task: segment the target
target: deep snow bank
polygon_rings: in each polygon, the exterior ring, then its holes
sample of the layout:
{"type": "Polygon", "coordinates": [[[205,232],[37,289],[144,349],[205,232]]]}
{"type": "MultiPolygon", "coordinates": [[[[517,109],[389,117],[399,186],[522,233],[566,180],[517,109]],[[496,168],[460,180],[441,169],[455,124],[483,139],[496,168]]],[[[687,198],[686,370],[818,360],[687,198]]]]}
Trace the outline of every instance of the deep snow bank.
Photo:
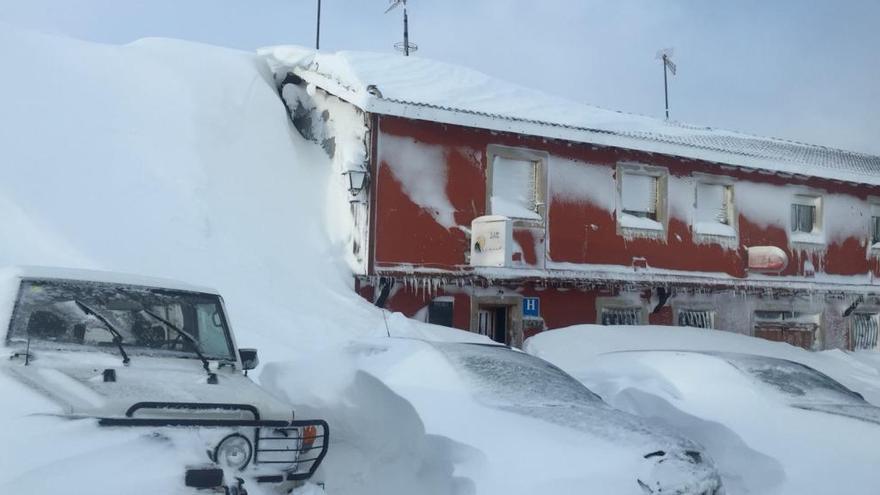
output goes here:
{"type": "MultiPolygon", "coordinates": [[[[332,242],[326,230],[337,224],[327,198],[338,198],[339,177],[320,148],[303,140],[292,128],[265,63],[254,54],[167,39],[147,39],[123,46],[100,45],[23,31],[0,23],[0,54],[8,71],[0,81],[0,212],[5,238],[0,245],[0,266],[19,264],[56,265],[119,271],[177,279],[218,289],[224,296],[239,345],[259,347],[262,361],[302,361],[357,338],[384,335],[455,339],[458,332],[418,324],[392,314],[386,324],[380,311],[354,294],[341,246],[332,242]]],[[[52,406],[7,377],[0,374],[0,396],[23,407],[0,410],[0,489],[8,493],[55,493],[64,486],[89,487],[90,493],[174,493],[181,490],[183,454],[139,432],[116,433],[97,429],[91,421],[74,422],[28,415],[53,411],[52,406]]],[[[377,464],[391,456],[431,469],[432,437],[417,427],[420,415],[402,398],[388,399],[392,416],[413,426],[397,432],[399,442],[387,445],[374,433],[348,428],[345,401],[382,389],[381,384],[352,373],[341,377],[307,369],[297,376],[310,386],[287,389],[300,417],[327,416],[334,420],[331,451],[318,479],[327,482],[327,493],[358,493],[367,488],[412,494],[406,475],[377,464]],[[345,443],[358,445],[365,452],[384,447],[385,458],[365,455],[355,469],[347,463],[345,443]],[[321,402],[309,391],[348,390],[321,402]],[[355,481],[357,470],[386,474],[355,481]]],[[[425,489],[441,489],[454,482],[449,463],[421,479],[425,489]]],[[[362,421],[388,420],[387,409],[360,410],[362,421]]]]}

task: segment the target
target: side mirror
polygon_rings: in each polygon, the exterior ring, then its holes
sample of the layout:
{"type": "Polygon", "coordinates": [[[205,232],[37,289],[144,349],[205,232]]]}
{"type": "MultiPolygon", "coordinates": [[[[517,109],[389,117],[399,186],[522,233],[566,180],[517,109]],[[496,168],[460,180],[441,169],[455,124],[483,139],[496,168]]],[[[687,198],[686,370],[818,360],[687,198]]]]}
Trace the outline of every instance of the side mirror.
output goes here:
{"type": "Polygon", "coordinates": [[[242,364],[243,370],[250,370],[254,369],[258,366],[259,362],[258,354],[257,349],[251,348],[239,348],[239,354],[242,364]]]}

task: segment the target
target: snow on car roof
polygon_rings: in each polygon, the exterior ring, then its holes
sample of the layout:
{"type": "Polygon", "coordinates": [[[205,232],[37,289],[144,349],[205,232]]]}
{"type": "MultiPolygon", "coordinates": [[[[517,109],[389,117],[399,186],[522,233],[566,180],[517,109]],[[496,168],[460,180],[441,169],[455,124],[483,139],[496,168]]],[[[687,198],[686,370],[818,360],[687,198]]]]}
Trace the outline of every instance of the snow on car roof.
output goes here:
{"type": "Polygon", "coordinates": [[[880,156],[876,156],[787,140],[699,126],[606,109],[562,98],[493,78],[469,68],[422,58],[359,51],[320,52],[297,46],[277,46],[259,50],[276,73],[283,77],[288,71],[368,112],[425,120],[659,153],[787,174],[811,176],[880,186],[880,156]]]}
{"type": "Polygon", "coordinates": [[[53,279],[124,284],[147,287],[162,288],[219,295],[215,289],[194,285],[175,280],[109,271],[39,266],[22,266],[14,268],[13,272],[18,279],[53,279]]]}

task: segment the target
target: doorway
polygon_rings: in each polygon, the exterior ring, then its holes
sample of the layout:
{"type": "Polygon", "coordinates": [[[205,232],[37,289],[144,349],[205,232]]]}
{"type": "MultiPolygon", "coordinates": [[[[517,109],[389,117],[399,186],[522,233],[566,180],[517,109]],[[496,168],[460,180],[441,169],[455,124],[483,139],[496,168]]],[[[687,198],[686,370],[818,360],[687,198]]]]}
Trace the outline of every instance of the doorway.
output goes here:
{"type": "Polygon", "coordinates": [[[494,341],[505,345],[509,345],[508,328],[508,306],[480,306],[477,312],[477,333],[487,336],[494,341]]]}
{"type": "Polygon", "coordinates": [[[522,320],[522,297],[518,294],[508,294],[501,293],[493,296],[488,295],[472,296],[471,303],[471,331],[485,336],[496,342],[513,347],[521,347],[523,339],[522,320]]]}

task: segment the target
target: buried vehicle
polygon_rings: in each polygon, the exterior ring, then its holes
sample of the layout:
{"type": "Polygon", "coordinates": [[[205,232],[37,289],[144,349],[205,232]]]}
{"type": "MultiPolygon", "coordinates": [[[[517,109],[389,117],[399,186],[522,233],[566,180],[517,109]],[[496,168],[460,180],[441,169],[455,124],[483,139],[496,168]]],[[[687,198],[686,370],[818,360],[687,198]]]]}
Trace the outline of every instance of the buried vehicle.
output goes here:
{"type": "Polygon", "coordinates": [[[246,376],[258,364],[256,349],[237,349],[224,309],[222,298],[213,290],[191,287],[175,282],[108,273],[41,268],[17,269],[8,299],[0,310],[0,315],[9,317],[5,343],[10,356],[0,364],[0,370],[41,392],[60,405],[66,418],[96,418],[103,428],[141,428],[153,436],[198,449],[201,461],[182,467],[181,477],[187,486],[235,494],[246,494],[245,482],[270,484],[283,493],[312,476],[325,456],[329,443],[328,424],[322,420],[296,420],[291,407],[263,390],[246,376]]]}
{"type": "MultiPolygon", "coordinates": [[[[700,446],[658,423],[613,408],[580,382],[549,362],[517,350],[494,344],[436,342],[429,344],[441,353],[471,387],[478,402],[487,407],[561,428],[565,431],[565,440],[553,439],[560,445],[551,447],[559,458],[543,457],[542,461],[573,465],[560,484],[543,487],[548,491],[568,493],[573,490],[591,492],[587,487],[594,487],[605,493],[629,493],[641,495],[724,495],[726,491],[713,460],[700,446]]],[[[535,425],[531,428],[523,428],[524,422],[516,421],[520,428],[515,434],[518,441],[534,447],[544,442],[545,429],[535,425]]],[[[524,472],[529,472],[528,465],[535,459],[529,454],[522,456],[524,472]]],[[[537,487],[526,487],[525,492],[534,492],[537,487]]],[[[468,421],[479,421],[473,414],[468,421]]],[[[492,427],[504,428],[500,422],[492,427]]],[[[520,473],[509,475],[515,479],[520,473]]]]}

